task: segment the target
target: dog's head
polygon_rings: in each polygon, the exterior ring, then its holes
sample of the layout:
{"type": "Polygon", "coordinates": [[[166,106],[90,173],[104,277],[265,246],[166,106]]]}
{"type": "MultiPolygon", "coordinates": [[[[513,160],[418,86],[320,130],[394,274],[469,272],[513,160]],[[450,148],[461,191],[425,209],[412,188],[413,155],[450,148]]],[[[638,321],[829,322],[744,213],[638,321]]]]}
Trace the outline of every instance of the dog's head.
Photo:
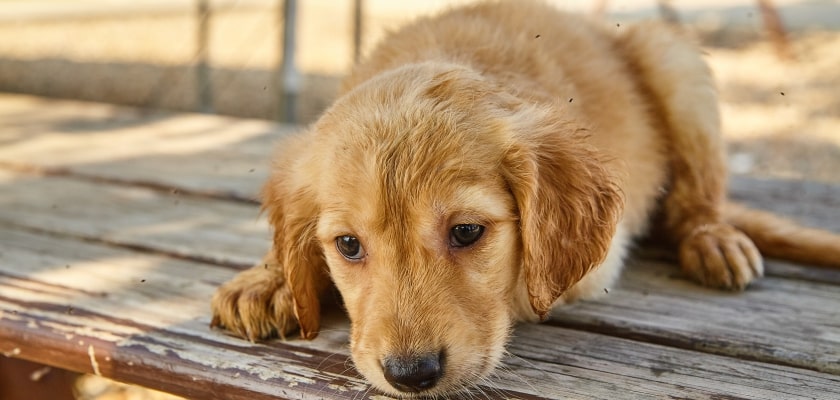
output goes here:
{"type": "Polygon", "coordinates": [[[351,350],[357,369],[377,387],[389,393],[442,393],[470,386],[491,372],[502,355],[510,327],[515,320],[545,317],[554,301],[604,258],[621,210],[621,198],[596,151],[588,145],[582,129],[563,119],[556,109],[523,104],[469,69],[442,64],[419,64],[381,74],[345,94],[309,131],[286,142],[263,196],[275,233],[275,252],[284,263],[303,337],[317,335],[319,314],[318,290],[331,278],[341,294],[352,322],[351,350]]]}

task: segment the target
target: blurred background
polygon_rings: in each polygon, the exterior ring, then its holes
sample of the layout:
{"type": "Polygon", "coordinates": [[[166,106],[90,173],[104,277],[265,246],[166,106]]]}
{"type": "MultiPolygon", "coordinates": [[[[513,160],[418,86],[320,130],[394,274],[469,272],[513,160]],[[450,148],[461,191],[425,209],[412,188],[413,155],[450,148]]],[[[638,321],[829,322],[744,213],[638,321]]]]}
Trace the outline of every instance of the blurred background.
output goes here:
{"type": "MultiPolygon", "coordinates": [[[[430,14],[471,0],[385,1],[381,0],[0,0],[0,91],[182,111],[204,112],[298,123],[311,122],[333,100],[340,80],[359,54],[364,55],[387,32],[417,16],[430,14]]],[[[694,30],[704,45],[721,90],[725,132],[730,142],[732,171],[753,175],[824,180],[840,180],[840,3],[835,0],[552,0],[560,8],[591,15],[613,24],[647,18],[666,18],[694,30]]]]}
{"type": "MultiPolygon", "coordinates": [[[[217,113],[250,118],[261,118],[298,123],[311,122],[333,99],[340,80],[359,54],[364,55],[387,32],[420,15],[431,14],[471,0],[387,1],[383,0],[0,0],[0,91],[121,104],[148,108],[217,113]]],[[[840,4],[837,0],[552,0],[560,8],[595,16],[613,24],[645,18],[668,18],[696,32],[704,46],[722,92],[725,132],[731,143],[733,171],[743,173],[824,180],[839,179],[840,137],[840,4]]]]}
{"type": "MultiPolygon", "coordinates": [[[[334,99],[338,85],[358,57],[363,57],[386,33],[420,15],[428,15],[471,0],[58,0],[0,0],[0,92],[119,104],[153,110],[214,113],[300,124],[311,123],[334,99]]],[[[833,0],[552,0],[557,7],[587,15],[618,27],[638,19],[663,18],[693,30],[702,44],[720,87],[724,131],[730,150],[729,162],[732,172],[752,176],[840,182],[840,2],[833,0]]],[[[89,375],[78,382],[80,399],[136,399],[169,398],[165,394],[114,384],[89,375]]]]}

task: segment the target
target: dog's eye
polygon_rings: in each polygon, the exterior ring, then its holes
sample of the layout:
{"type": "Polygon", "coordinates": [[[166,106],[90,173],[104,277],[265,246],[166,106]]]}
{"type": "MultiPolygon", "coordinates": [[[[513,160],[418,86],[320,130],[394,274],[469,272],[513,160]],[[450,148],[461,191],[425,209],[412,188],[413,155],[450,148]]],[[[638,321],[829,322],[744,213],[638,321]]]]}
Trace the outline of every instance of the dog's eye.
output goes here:
{"type": "Polygon", "coordinates": [[[450,245],[454,247],[466,247],[476,242],[483,234],[485,227],[477,224],[460,224],[451,228],[449,237],[450,245]]]}
{"type": "Polygon", "coordinates": [[[349,235],[344,235],[336,238],[335,240],[337,249],[344,257],[350,261],[359,261],[365,256],[364,249],[357,238],[349,235]]]}

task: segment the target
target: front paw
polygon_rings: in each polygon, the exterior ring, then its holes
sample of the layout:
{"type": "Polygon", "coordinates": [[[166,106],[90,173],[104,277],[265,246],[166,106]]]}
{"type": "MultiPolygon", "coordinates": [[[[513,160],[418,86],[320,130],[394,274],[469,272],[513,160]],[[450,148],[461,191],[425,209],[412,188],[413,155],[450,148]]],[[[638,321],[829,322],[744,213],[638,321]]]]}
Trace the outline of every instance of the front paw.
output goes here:
{"type": "Polygon", "coordinates": [[[292,295],[280,268],[276,265],[262,264],[240,273],[230,281],[222,285],[215,293],[212,300],[213,319],[210,327],[223,327],[253,342],[262,339],[266,339],[279,336],[285,339],[285,335],[295,330],[298,325],[295,315],[292,295]]]}
{"type": "Polygon", "coordinates": [[[751,240],[744,234],[730,225],[722,223],[704,225],[697,227],[682,241],[679,251],[680,263],[683,271],[696,281],[706,286],[736,290],[742,290],[753,280],[763,275],[763,265],[761,255],[751,240]]]}

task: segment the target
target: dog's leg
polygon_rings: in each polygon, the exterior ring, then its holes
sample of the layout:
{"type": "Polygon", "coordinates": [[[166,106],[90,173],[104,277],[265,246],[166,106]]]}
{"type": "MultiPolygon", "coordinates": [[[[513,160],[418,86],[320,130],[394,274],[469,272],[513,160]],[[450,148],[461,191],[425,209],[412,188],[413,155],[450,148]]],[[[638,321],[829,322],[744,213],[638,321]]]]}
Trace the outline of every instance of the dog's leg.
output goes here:
{"type": "Polygon", "coordinates": [[[727,174],[723,140],[721,136],[717,95],[709,68],[702,59],[700,49],[672,29],[660,24],[649,24],[635,27],[619,39],[619,44],[626,53],[629,64],[638,74],[642,88],[647,91],[655,113],[660,117],[668,153],[671,179],[663,205],[664,227],[669,236],[679,245],[679,256],[682,269],[693,279],[707,286],[741,290],[752,280],[762,275],[763,269],[761,257],[752,240],[724,220],[723,209],[726,200],[727,174]]]}
{"type": "Polygon", "coordinates": [[[212,301],[213,319],[211,326],[224,327],[252,341],[278,336],[283,337],[298,327],[291,290],[287,284],[283,268],[274,258],[274,251],[270,251],[260,264],[239,273],[230,281],[221,286],[214,295],[212,301]]]}

